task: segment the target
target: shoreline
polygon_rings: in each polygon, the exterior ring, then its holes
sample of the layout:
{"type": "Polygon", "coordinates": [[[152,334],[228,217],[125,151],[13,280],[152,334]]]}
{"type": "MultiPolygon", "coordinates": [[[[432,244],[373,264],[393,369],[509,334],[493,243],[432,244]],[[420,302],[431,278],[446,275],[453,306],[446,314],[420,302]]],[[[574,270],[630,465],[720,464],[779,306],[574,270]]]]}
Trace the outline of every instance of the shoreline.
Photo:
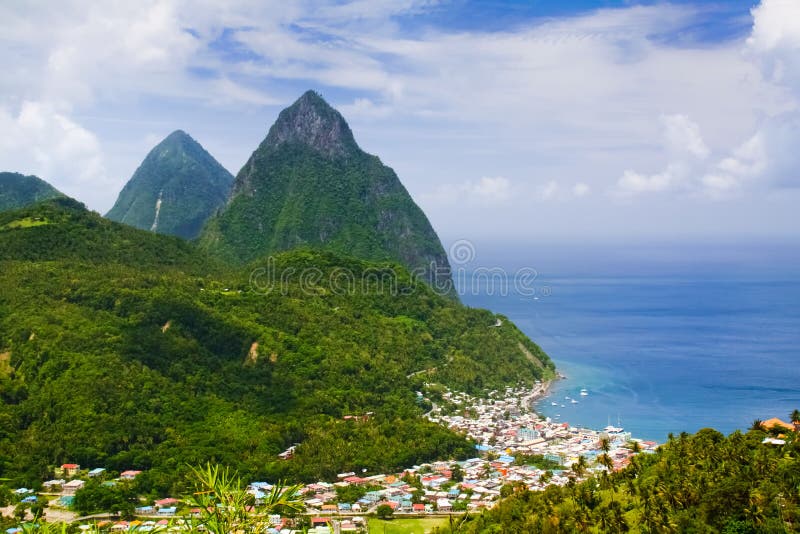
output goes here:
{"type": "Polygon", "coordinates": [[[544,416],[535,409],[534,404],[547,397],[550,393],[551,387],[558,381],[566,379],[567,377],[558,371],[556,369],[556,376],[550,379],[542,381],[534,385],[534,390],[532,393],[530,400],[530,409],[534,411],[537,415],[544,416]]]}

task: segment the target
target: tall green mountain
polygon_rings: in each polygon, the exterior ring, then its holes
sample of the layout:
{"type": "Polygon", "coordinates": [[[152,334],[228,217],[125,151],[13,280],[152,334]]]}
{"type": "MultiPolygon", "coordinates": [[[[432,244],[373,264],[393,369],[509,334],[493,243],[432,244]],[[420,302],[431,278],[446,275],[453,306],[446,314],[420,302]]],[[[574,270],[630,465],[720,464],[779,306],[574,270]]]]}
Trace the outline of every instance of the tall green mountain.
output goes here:
{"type": "Polygon", "coordinates": [[[315,92],[309,91],[281,113],[265,139],[236,176],[230,199],[224,209],[209,220],[200,241],[202,247],[238,262],[247,262],[267,254],[303,246],[326,249],[369,260],[398,262],[420,275],[421,279],[442,287],[450,286],[450,266],[439,239],[423,212],[414,202],[392,169],[382,164],[379,158],[360,150],[345,119],[315,92]]]}
{"type": "Polygon", "coordinates": [[[11,210],[48,199],[65,196],[46,182],[35,176],[28,176],[17,173],[9,172],[0,172],[0,211],[11,210]]]}
{"type": "Polygon", "coordinates": [[[116,203],[107,215],[109,219],[142,229],[192,239],[196,237],[211,214],[224,203],[228,195],[233,178],[203,147],[185,132],[178,130],[169,135],[150,152],[120,193],[116,203]]]}
{"type": "Polygon", "coordinates": [[[397,469],[436,458],[461,458],[474,454],[474,447],[463,437],[422,417],[429,407],[414,394],[433,383],[472,393],[553,376],[553,364],[546,355],[505,318],[496,329],[498,315],[466,307],[437,293],[393,263],[366,262],[325,251],[297,249],[276,255],[268,262],[232,268],[181,239],[136,229],[102,218],[71,199],[57,199],[0,214],[0,400],[0,476],[23,486],[38,483],[57,465],[68,461],[118,471],[134,467],[147,470],[137,481],[143,492],[169,493],[187,467],[209,461],[230,465],[249,477],[301,480],[335,479],[338,472],[367,469],[372,473],[397,469]],[[364,280],[369,273],[395,272],[397,291],[359,285],[347,293],[337,290],[335,273],[343,269],[364,280]],[[281,288],[270,286],[269,268],[284,274],[281,288]],[[278,453],[298,443],[293,459],[279,460],[278,453]],[[320,276],[311,281],[299,275],[312,267],[320,276]],[[371,418],[354,421],[343,417],[370,413],[371,418]]]}

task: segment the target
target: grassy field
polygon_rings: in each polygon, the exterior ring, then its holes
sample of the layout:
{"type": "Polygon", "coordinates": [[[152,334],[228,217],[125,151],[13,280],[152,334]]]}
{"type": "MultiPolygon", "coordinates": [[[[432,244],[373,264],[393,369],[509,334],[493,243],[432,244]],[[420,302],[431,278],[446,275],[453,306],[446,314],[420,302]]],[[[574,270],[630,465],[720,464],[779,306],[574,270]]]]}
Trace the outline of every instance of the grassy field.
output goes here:
{"type": "Polygon", "coordinates": [[[371,517],[368,524],[370,534],[427,534],[431,532],[434,527],[448,525],[448,518],[414,518],[394,519],[386,521],[377,518],[371,517]]]}
{"type": "Polygon", "coordinates": [[[42,226],[50,224],[50,222],[46,220],[37,219],[29,217],[28,218],[20,219],[9,223],[5,225],[2,229],[30,228],[33,227],[42,226]]]}

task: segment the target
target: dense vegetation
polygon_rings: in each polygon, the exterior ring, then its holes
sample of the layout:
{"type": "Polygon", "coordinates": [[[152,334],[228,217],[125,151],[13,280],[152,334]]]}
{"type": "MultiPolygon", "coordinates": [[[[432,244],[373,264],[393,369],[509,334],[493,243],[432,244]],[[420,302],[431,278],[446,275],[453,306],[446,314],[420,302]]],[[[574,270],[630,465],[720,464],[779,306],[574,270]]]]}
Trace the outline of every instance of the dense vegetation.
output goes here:
{"type": "Polygon", "coordinates": [[[205,149],[185,132],[179,130],[169,135],[150,152],[120,193],[116,202],[106,217],[141,229],[192,239],[196,237],[211,214],[226,201],[233,179],[232,175],[217,162],[205,149]]]}
{"type": "Polygon", "coordinates": [[[245,269],[230,270],[178,239],[144,232],[102,219],[73,201],[60,200],[0,215],[0,459],[0,476],[19,484],[36,485],[54,466],[68,461],[112,470],[143,469],[139,491],[168,492],[186,466],[212,461],[232,466],[248,477],[301,480],[335,477],[336,472],[366,469],[368,473],[395,469],[434,458],[463,457],[473,452],[466,439],[420,417],[426,408],[416,395],[427,380],[472,392],[552,375],[552,362],[509,321],[495,329],[496,316],[487,311],[470,309],[436,294],[397,265],[369,263],[324,252],[297,250],[280,255],[270,264],[256,263],[245,269]],[[284,284],[271,290],[261,266],[283,274],[284,284]],[[278,460],[277,453],[298,442],[292,460],[278,460]],[[342,273],[371,283],[342,286],[342,273]],[[380,289],[377,281],[384,275],[393,277],[393,290],[380,289]]]}
{"type": "Polygon", "coordinates": [[[315,93],[309,91],[282,113],[264,141],[237,175],[231,199],[221,212],[210,220],[201,238],[201,246],[234,261],[247,262],[274,252],[302,246],[315,246],[367,260],[399,262],[411,270],[418,270],[421,279],[444,285],[450,282],[450,266],[439,239],[422,211],[414,202],[392,169],[359,148],[342,116],[315,93]]]}
{"type": "Polygon", "coordinates": [[[11,210],[49,199],[63,196],[64,195],[46,182],[35,176],[26,176],[21,174],[10,172],[0,172],[0,211],[11,210]]]}
{"type": "Polygon", "coordinates": [[[575,532],[698,533],[724,532],[728,534],[796,532],[800,527],[800,440],[792,432],[784,445],[762,444],[765,433],[758,429],[745,434],[736,432],[727,437],[712,429],[704,429],[693,435],[682,434],[669,440],[656,454],[636,456],[627,468],[607,476],[597,476],[581,483],[572,483],[565,487],[552,486],[541,492],[532,492],[519,488],[495,508],[466,523],[457,531],[465,533],[571,533],[575,532]]]}

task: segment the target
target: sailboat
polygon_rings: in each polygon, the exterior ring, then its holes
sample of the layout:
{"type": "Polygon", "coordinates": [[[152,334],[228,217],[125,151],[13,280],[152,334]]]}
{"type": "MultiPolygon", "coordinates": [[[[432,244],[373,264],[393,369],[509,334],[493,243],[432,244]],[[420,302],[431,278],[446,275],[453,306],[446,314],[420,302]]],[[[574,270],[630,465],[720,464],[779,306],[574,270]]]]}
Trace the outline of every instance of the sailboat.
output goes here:
{"type": "Polygon", "coordinates": [[[580,395],[583,396],[588,396],[589,394],[587,389],[586,388],[582,388],[580,391],[580,395]]]}

